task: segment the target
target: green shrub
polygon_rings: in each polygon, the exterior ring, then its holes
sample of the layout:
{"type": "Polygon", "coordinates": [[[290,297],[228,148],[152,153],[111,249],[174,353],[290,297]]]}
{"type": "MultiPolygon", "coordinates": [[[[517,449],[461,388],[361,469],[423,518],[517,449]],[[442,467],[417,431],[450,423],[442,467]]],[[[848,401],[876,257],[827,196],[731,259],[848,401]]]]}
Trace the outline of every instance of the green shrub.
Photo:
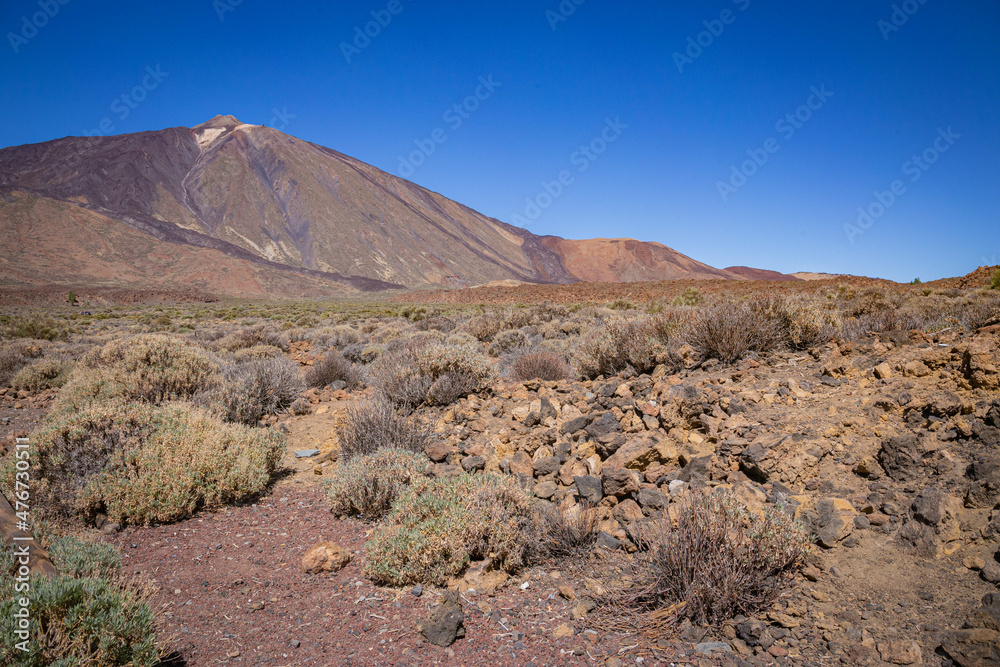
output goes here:
{"type": "Polygon", "coordinates": [[[671,305],[676,306],[685,306],[689,307],[698,306],[702,300],[702,296],[699,290],[690,286],[684,290],[681,294],[674,298],[671,305]]]}
{"type": "Polygon", "coordinates": [[[532,502],[530,496],[518,486],[515,478],[480,474],[416,480],[397,500],[384,525],[380,526],[366,545],[367,559],[364,571],[376,584],[400,586],[415,583],[445,584],[448,578],[459,576],[473,559],[490,558],[498,569],[514,573],[527,563],[532,543],[532,502]]]}
{"type": "Polygon", "coordinates": [[[14,375],[11,381],[11,386],[16,389],[34,392],[62,386],[67,382],[69,375],[69,367],[59,359],[41,359],[24,367],[14,375]]]}
{"type": "Polygon", "coordinates": [[[344,418],[337,428],[337,435],[342,457],[349,458],[360,455],[371,454],[388,449],[422,452],[430,438],[430,431],[413,417],[399,412],[394,404],[381,395],[377,396],[352,404],[346,409],[344,418]]]}
{"type": "Polygon", "coordinates": [[[189,342],[157,334],[146,334],[110,342],[87,353],[82,359],[57,397],[52,408],[53,414],[66,413],[83,408],[92,403],[119,399],[156,403],[168,400],[190,397],[214,384],[218,366],[201,348],[189,342]]]}
{"type": "Polygon", "coordinates": [[[991,276],[990,287],[993,290],[1000,290],[1000,267],[993,272],[991,276]]]}
{"type": "Polygon", "coordinates": [[[420,453],[401,449],[384,449],[374,453],[356,456],[341,463],[333,472],[325,490],[332,501],[332,511],[341,516],[359,515],[371,521],[377,521],[387,514],[403,489],[415,479],[424,476],[428,463],[426,456],[420,453]]]}
{"type": "Polygon", "coordinates": [[[711,495],[695,493],[682,500],[678,507],[675,526],[668,520],[660,522],[658,531],[647,533],[643,545],[647,550],[639,552],[631,573],[631,588],[622,595],[627,603],[649,609],[673,608],[675,620],[688,619],[697,624],[718,624],[741,614],[749,616],[768,608],[786,588],[805,555],[810,541],[806,532],[782,511],[772,508],[759,515],[751,513],[728,492],[716,492],[711,495]]]}
{"type": "Polygon", "coordinates": [[[23,593],[16,590],[13,574],[17,564],[11,550],[3,547],[0,562],[0,664],[15,664],[30,667],[71,667],[77,665],[128,665],[134,667],[158,665],[160,653],[157,643],[155,621],[146,590],[121,578],[116,554],[110,547],[88,544],[71,538],[56,541],[51,552],[54,563],[61,573],[55,577],[32,577],[27,653],[15,646],[23,640],[14,633],[20,629],[14,616],[23,593]],[[88,565],[87,558],[95,558],[95,564],[88,565]]]}
{"type": "Polygon", "coordinates": [[[22,338],[53,341],[67,339],[70,331],[64,322],[57,321],[52,317],[34,316],[17,316],[0,318],[0,338],[22,338]]]}
{"type": "MultiPolygon", "coordinates": [[[[279,431],[224,424],[208,412],[181,404],[161,406],[112,400],[58,416],[32,437],[35,447],[32,466],[37,480],[33,495],[40,516],[77,516],[89,523],[101,512],[118,524],[143,524],[174,521],[190,516],[195,511],[240,501],[264,491],[283,453],[283,439],[279,431]]],[[[3,472],[8,488],[12,485],[13,467],[9,461],[3,472]]]]}
{"type": "Polygon", "coordinates": [[[97,542],[87,542],[71,536],[55,537],[47,550],[59,573],[75,578],[111,578],[119,573],[121,565],[121,557],[113,547],[105,543],[97,542]]]}

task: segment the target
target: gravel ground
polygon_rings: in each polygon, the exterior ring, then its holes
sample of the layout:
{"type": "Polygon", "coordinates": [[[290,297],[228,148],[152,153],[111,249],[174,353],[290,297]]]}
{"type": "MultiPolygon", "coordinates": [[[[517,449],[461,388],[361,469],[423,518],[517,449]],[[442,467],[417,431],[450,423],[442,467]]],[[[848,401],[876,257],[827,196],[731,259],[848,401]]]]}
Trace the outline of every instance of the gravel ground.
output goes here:
{"type": "MultiPolygon", "coordinates": [[[[173,525],[129,530],[109,538],[123,553],[126,571],[145,576],[156,588],[154,600],[169,647],[180,653],[187,665],[520,665],[603,664],[622,649],[636,643],[634,638],[587,628],[584,622],[574,622],[578,634],[560,640],[551,635],[554,628],[569,621],[569,603],[558,596],[557,583],[545,569],[524,573],[492,598],[464,596],[466,637],[445,649],[423,642],[414,625],[437,603],[439,591],[425,590],[419,598],[411,590],[379,589],[361,575],[364,538],[370,527],[360,522],[333,518],[319,487],[282,482],[260,503],[207,514],[173,525]],[[301,558],[308,548],[321,541],[333,541],[355,553],[349,566],[335,574],[307,575],[301,571],[301,558]]],[[[665,662],[647,656],[643,664],[741,664],[735,655],[718,661],[695,653],[691,644],[663,641],[665,662]]],[[[624,664],[635,664],[637,655],[626,649],[620,656],[624,664]]]]}

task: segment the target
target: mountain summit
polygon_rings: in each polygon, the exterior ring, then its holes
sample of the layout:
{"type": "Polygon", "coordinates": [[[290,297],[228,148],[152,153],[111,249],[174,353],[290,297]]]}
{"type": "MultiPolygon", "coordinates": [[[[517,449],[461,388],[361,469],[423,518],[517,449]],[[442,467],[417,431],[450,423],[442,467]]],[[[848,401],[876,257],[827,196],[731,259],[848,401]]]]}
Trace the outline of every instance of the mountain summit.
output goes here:
{"type": "Polygon", "coordinates": [[[244,124],[232,115],[220,115],[192,128],[182,127],[117,136],[62,139],[0,150],[0,231],[9,241],[0,253],[0,280],[8,284],[113,281],[116,273],[134,282],[186,284],[231,293],[296,293],[296,285],[310,285],[314,291],[325,284],[345,289],[378,290],[405,287],[464,286],[504,280],[557,284],[579,280],[619,281],[688,278],[742,278],[693,260],[665,246],[630,240],[575,241],[541,236],[488,217],[458,203],[343,154],[264,126],[244,124]],[[232,272],[246,276],[252,288],[242,289],[232,272]],[[148,258],[152,248],[163,261],[150,269],[148,258]],[[229,266],[230,278],[224,281],[217,273],[229,266]],[[180,263],[189,267],[183,272],[172,270],[180,263]]]}

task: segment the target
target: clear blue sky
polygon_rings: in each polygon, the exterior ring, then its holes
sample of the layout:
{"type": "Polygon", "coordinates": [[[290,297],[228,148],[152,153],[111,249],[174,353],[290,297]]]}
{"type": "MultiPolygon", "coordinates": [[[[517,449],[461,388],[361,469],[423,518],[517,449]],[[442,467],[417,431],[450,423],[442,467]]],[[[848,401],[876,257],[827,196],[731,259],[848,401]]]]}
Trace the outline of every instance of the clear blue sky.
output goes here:
{"type": "Polygon", "coordinates": [[[416,141],[436,148],[409,177],[415,182],[504,221],[527,221],[539,233],[575,238],[609,236],[659,241],[715,266],[741,264],[788,271],[857,273],[905,281],[965,274],[982,263],[1000,263],[1000,3],[995,0],[845,0],[826,4],[798,0],[710,0],[701,3],[544,0],[506,3],[432,2],[429,0],[269,3],[262,0],[42,1],[53,17],[40,16],[39,0],[6,0],[0,9],[0,146],[33,143],[105,128],[112,134],[194,125],[217,114],[233,114],[246,123],[265,124],[354,156],[392,173],[401,173],[400,157],[418,150],[416,141]],[[373,12],[386,23],[363,49],[343,53],[373,12]],[[895,199],[881,214],[857,227],[859,206],[880,214],[876,191],[895,199]],[[479,92],[466,119],[448,109],[479,92]],[[566,178],[560,194],[550,201],[541,184],[566,178]],[[591,158],[576,151],[596,140],[591,158]],[[934,164],[910,162],[927,151],[934,164]],[[500,85],[492,90],[480,86],[480,76],[500,85]],[[732,166],[754,174],[732,179],[732,166]],[[548,206],[533,212],[527,198],[548,206]],[[754,153],[764,165],[744,164],[754,153]]]}

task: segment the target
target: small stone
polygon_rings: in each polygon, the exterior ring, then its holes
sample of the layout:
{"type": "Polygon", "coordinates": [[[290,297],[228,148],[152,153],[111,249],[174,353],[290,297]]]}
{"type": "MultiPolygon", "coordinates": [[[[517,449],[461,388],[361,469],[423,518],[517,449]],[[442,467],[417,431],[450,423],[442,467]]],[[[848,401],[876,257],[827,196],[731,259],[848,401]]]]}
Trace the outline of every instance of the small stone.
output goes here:
{"type": "Polygon", "coordinates": [[[236,649],[229,651],[227,655],[232,658],[236,658],[241,656],[241,651],[237,649],[236,649]]]}
{"type": "Polygon", "coordinates": [[[559,594],[566,600],[574,600],[576,596],[575,590],[570,586],[566,584],[561,584],[558,589],[559,594]]]}
{"type": "Polygon", "coordinates": [[[419,597],[423,594],[423,589],[421,585],[417,584],[411,589],[410,593],[415,597],[419,597]]]}
{"type": "Polygon", "coordinates": [[[873,371],[875,376],[875,377],[879,379],[889,379],[892,375],[892,371],[891,367],[886,361],[874,367],[873,371]]]}
{"type": "Polygon", "coordinates": [[[980,577],[985,581],[995,584],[1000,584],[1000,565],[994,561],[990,561],[983,566],[980,571],[980,577]]]}
{"type": "Polygon", "coordinates": [[[712,655],[715,653],[725,653],[732,652],[732,647],[729,643],[723,642],[704,642],[695,645],[694,648],[695,652],[705,655],[712,655]]]}
{"type": "Polygon", "coordinates": [[[293,648],[299,648],[301,645],[301,641],[297,640],[292,640],[289,645],[293,648]]]}
{"type": "Polygon", "coordinates": [[[326,571],[335,572],[344,568],[352,559],[352,554],[338,545],[331,543],[322,543],[311,548],[303,557],[301,566],[304,573],[315,574],[326,571]]]}
{"type": "Polygon", "coordinates": [[[976,571],[982,570],[986,566],[986,562],[983,558],[976,556],[967,556],[962,562],[964,566],[968,569],[976,571]]]}
{"type": "Polygon", "coordinates": [[[565,638],[572,637],[575,633],[574,628],[568,624],[564,623],[556,627],[552,632],[553,637],[558,638],[565,638]]]}
{"type": "Polygon", "coordinates": [[[919,644],[913,640],[901,640],[891,640],[878,645],[877,649],[882,660],[886,662],[898,665],[922,664],[922,650],[919,644]]]}

